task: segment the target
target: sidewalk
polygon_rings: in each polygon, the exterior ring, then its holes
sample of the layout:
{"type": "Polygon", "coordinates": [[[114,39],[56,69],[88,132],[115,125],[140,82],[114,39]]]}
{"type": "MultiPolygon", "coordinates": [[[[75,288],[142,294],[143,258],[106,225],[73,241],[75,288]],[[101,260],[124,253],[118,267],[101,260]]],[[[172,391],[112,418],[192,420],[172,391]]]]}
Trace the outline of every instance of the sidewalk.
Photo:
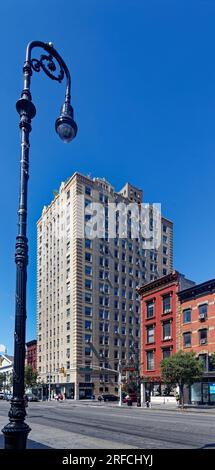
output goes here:
{"type": "Polygon", "coordinates": [[[202,413],[215,414],[215,406],[201,405],[184,405],[183,409],[177,405],[170,403],[152,404],[151,408],[147,408],[146,406],[141,407],[137,407],[137,403],[132,403],[132,407],[128,407],[124,402],[121,407],[119,405],[117,402],[99,402],[95,400],[76,400],[78,401],[70,400],[66,401],[62,403],[70,403],[74,406],[82,406],[82,405],[86,406],[107,408],[108,407],[115,408],[133,408],[141,410],[145,410],[147,409],[152,410],[156,410],[180,412],[185,412],[183,411],[189,412],[202,413]]]}
{"type": "MultiPolygon", "coordinates": [[[[27,442],[27,449],[89,449],[134,449],[139,448],[125,443],[119,442],[113,442],[105,438],[100,438],[65,430],[61,429],[59,431],[54,427],[50,425],[39,424],[35,423],[29,423],[32,429],[29,435],[27,442]]],[[[0,449],[4,449],[4,438],[2,433],[0,431],[0,449]]],[[[5,417],[0,417],[0,430],[5,424],[5,417]]]]}

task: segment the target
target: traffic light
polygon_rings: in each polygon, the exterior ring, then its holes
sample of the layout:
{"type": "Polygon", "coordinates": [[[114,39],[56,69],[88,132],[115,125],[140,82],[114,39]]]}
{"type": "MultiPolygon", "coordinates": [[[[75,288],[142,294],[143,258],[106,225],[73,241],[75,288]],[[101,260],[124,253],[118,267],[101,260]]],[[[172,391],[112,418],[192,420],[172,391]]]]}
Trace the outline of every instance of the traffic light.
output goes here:
{"type": "Polygon", "coordinates": [[[60,369],[60,373],[64,373],[65,371],[64,367],[61,367],[60,369]]]}

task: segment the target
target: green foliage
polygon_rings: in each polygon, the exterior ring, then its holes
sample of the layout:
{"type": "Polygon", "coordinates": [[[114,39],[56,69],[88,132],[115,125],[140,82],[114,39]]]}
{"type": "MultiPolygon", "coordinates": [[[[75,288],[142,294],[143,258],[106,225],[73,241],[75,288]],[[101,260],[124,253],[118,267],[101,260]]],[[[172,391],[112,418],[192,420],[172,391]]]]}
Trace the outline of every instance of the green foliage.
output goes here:
{"type": "Polygon", "coordinates": [[[213,366],[214,369],[215,367],[215,352],[213,353],[212,353],[210,358],[212,366],[213,366]]]}
{"type": "Polygon", "coordinates": [[[0,376],[0,391],[2,389],[5,383],[6,379],[6,373],[1,373],[0,376]]]}
{"type": "Polygon", "coordinates": [[[202,377],[204,367],[202,361],[198,360],[193,352],[186,353],[188,352],[179,351],[174,355],[161,361],[161,367],[162,377],[165,383],[173,385],[177,385],[181,386],[186,385],[190,385],[202,377]]]}
{"type": "Polygon", "coordinates": [[[31,387],[35,385],[37,381],[37,378],[38,374],[35,370],[34,372],[33,369],[31,365],[27,365],[25,368],[25,387],[31,387]]]}
{"type": "Polygon", "coordinates": [[[12,372],[10,373],[1,373],[0,376],[0,390],[4,390],[5,391],[10,390],[12,385],[13,385],[13,376],[12,372]]]}

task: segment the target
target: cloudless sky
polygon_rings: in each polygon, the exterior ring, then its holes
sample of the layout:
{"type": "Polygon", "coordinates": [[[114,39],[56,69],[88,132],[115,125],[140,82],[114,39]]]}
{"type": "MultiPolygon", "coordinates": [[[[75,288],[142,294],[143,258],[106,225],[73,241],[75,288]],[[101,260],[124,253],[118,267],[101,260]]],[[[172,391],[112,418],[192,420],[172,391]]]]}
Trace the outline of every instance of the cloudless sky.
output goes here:
{"type": "MultiPolygon", "coordinates": [[[[44,205],[49,204],[53,197],[53,190],[59,188],[60,183],[76,171],[106,178],[118,191],[127,181],[143,189],[145,202],[161,202],[163,214],[174,222],[174,267],[198,283],[215,277],[215,225],[214,208],[215,184],[215,2],[211,0],[91,0],[9,0],[0,3],[0,33],[1,55],[0,92],[1,173],[0,196],[1,227],[0,234],[0,343],[5,344],[9,353],[13,353],[15,275],[14,252],[17,223],[20,147],[19,118],[14,106],[22,90],[22,70],[27,42],[33,40],[52,41],[70,69],[72,78],[72,101],[79,130],[77,137],[70,145],[63,144],[55,133],[54,124],[64,97],[64,85],[52,81],[42,72],[33,74],[31,91],[38,115],[32,122],[33,129],[31,134],[28,227],[30,258],[28,273],[28,305],[27,340],[36,338],[36,222],[44,205]]],[[[33,54],[38,57],[39,51],[33,54]]]]}

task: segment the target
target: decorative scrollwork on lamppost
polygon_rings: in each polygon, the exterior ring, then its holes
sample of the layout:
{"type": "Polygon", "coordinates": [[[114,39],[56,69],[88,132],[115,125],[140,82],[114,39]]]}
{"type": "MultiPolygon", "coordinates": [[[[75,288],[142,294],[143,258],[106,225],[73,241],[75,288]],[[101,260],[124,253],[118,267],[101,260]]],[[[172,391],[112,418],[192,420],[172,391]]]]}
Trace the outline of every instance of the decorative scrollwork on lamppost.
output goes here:
{"type": "Polygon", "coordinates": [[[21,97],[16,104],[16,109],[20,116],[21,144],[20,181],[20,190],[18,216],[18,234],[16,238],[16,250],[15,254],[16,270],[16,294],[15,317],[14,352],[13,396],[11,402],[11,407],[9,411],[9,422],[2,430],[4,436],[6,449],[25,449],[28,435],[30,428],[25,422],[26,413],[24,395],[24,374],[25,352],[26,312],[26,297],[28,254],[27,223],[27,192],[29,173],[29,150],[30,146],[29,137],[31,130],[31,120],[36,116],[36,109],[32,101],[30,89],[31,78],[33,71],[38,72],[41,70],[50,78],[60,83],[66,76],[66,89],[64,101],[59,118],[56,120],[55,127],[56,131],[62,140],[66,143],[70,142],[77,134],[77,126],[73,118],[73,109],[71,105],[71,79],[69,71],[65,63],[54,47],[52,43],[46,43],[39,41],[33,41],[28,44],[26,51],[26,58],[23,69],[24,81],[24,85],[21,97]],[[47,54],[42,54],[39,59],[32,59],[31,55],[34,48],[42,48],[47,54]],[[59,68],[59,73],[57,70],[57,64],[59,68]]]}

